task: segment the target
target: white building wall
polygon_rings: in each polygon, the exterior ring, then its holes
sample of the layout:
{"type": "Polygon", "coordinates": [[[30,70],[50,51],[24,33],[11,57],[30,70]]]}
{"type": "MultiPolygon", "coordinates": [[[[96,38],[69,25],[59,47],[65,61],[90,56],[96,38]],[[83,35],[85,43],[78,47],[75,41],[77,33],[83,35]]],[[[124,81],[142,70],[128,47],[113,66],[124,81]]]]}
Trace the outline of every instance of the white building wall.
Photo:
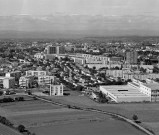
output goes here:
{"type": "Polygon", "coordinates": [[[4,78],[3,83],[3,87],[9,89],[10,88],[14,88],[15,84],[15,79],[13,78],[4,78]]]}
{"type": "Polygon", "coordinates": [[[51,95],[56,96],[63,96],[63,85],[62,84],[60,85],[52,85],[51,83],[50,88],[50,96],[53,96],[51,95]]]}
{"type": "Polygon", "coordinates": [[[55,80],[55,76],[38,76],[38,84],[50,84],[54,82],[55,80]]]}
{"type": "Polygon", "coordinates": [[[47,72],[45,71],[36,71],[28,70],[30,71],[26,71],[26,76],[46,76],[47,74],[47,72]]]}

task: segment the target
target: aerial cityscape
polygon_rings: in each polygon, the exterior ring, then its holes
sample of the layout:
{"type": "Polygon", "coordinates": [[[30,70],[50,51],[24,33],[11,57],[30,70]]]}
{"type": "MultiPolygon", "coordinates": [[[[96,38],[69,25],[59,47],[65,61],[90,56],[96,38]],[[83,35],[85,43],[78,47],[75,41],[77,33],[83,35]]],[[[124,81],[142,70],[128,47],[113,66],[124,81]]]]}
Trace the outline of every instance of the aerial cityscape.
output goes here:
{"type": "Polygon", "coordinates": [[[159,135],[159,33],[159,0],[153,0],[68,0],[0,0],[0,135],[100,135],[159,135]]]}

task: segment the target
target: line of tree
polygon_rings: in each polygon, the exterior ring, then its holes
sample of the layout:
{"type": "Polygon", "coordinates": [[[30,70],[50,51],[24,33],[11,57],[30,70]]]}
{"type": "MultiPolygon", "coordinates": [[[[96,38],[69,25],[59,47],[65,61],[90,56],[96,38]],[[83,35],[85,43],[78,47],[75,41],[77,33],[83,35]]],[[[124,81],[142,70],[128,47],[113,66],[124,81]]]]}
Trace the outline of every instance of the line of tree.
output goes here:
{"type": "Polygon", "coordinates": [[[0,116],[0,123],[14,129],[19,131],[19,132],[24,134],[27,135],[37,135],[34,133],[29,132],[31,131],[26,130],[25,126],[23,125],[19,125],[18,127],[14,127],[14,124],[9,121],[6,117],[0,116]]]}
{"type": "Polygon", "coordinates": [[[24,101],[24,97],[16,97],[15,99],[8,97],[4,97],[6,98],[0,99],[0,103],[5,103],[17,101],[24,101]]]}
{"type": "Polygon", "coordinates": [[[19,125],[17,128],[17,129],[19,132],[24,134],[25,135],[37,135],[35,133],[31,133],[30,131],[26,129],[24,125],[19,125]]]}
{"type": "Polygon", "coordinates": [[[13,127],[13,125],[9,120],[2,116],[0,116],[0,123],[1,123],[7,126],[12,127],[13,127]]]}

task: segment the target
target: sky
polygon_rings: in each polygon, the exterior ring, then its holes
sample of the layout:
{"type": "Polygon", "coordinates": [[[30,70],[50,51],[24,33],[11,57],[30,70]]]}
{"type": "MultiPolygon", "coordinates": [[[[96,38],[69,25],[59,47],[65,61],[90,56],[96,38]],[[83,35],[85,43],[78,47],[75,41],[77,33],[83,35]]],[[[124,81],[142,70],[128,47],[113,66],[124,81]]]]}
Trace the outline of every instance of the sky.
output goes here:
{"type": "Polygon", "coordinates": [[[155,16],[159,16],[159,0],[0,0],[0,16],[21,15],[27,14],[30,15],[48,15],[57,13],[74,14],[78,14],[97,15],[115,16],[132,15],[136,15],[155,16]]]}

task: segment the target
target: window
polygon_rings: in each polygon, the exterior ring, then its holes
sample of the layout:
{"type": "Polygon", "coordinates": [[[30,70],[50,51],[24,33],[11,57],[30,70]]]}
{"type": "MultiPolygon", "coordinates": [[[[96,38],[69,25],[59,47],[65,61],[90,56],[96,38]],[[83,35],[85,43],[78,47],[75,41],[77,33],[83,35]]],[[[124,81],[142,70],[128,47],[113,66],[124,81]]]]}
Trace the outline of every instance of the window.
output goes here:
{"type": "Polygon", "coordinates": [[[60,90],[61,95],[62,94],[62,90],[60,90]]]}
{"type": "Polygon", "coordinates": [[[37,76],[38,76],[38,72],[34,72],[34,75],[37,76]]]}
{"type": "Polygon", "coordinates": [[[45,75],[45,73],[44,72],[40,72],[40,75],[45,75]]]}

